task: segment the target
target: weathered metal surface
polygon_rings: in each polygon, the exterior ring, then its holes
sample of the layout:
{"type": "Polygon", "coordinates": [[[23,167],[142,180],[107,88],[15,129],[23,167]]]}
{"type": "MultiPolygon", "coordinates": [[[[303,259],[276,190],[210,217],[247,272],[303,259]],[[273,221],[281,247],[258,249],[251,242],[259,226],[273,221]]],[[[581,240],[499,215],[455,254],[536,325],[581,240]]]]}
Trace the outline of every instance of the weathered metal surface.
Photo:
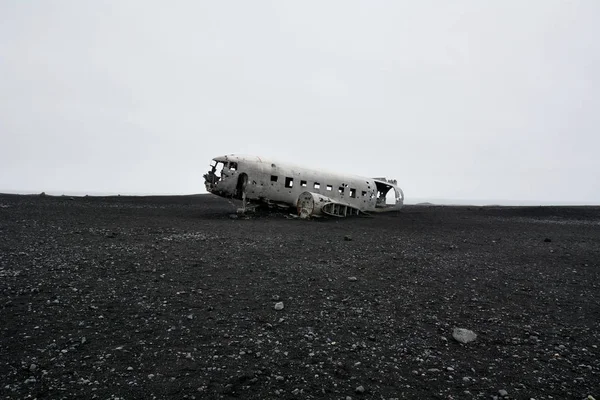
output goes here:
{"type": "Polygon", "coordinates": [[[322,211],[324,206],[332,203],[331,199],[325,196],[321,195],[317,193],[307,191],[300,194],[297,201],[297,205],[298,215],[302,218],[307,218],[322,215],[322,211]]]}
{"type": "Polygon", "coordinates": [[[378,178],[369,178],[345,174],[338,174],[267,160],[254,156],[228,155],[214,158],[209,171],[204,175],[206,191],[224,197],[242,199],[252,202],[260,201],[296,207],[300,216],[317,216],[323,214],[339,216],[354,215],[367,212],[397,210],[403,206],[404,194],[395,181],[378,178]],[[386,204],[386,196],[390,190],[395,192],[395,204],[386,204]]]}

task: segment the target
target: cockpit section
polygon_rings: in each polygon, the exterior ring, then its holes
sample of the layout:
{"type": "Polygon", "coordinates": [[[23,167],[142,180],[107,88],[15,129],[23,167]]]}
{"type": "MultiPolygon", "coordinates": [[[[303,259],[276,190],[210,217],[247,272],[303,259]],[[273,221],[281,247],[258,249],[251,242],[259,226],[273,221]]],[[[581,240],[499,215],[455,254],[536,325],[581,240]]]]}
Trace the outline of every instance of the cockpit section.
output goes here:
{"type": "Polygon", "coordinates": [[[205,186],[207,191],[212,193],[221,179],[223,170],[226,166],[227,162],[212,160],[209,171],[204,175],[205,181],[205,186]]]}
{"type": "Polygon", "coordinates": [[[210,164],[210,169],[204,176],[206,190],[210,193],[221,195],[236,195],[237,173],[239,167],[237,161],[230,161],[226,159],[214,158],[210,164]]]}

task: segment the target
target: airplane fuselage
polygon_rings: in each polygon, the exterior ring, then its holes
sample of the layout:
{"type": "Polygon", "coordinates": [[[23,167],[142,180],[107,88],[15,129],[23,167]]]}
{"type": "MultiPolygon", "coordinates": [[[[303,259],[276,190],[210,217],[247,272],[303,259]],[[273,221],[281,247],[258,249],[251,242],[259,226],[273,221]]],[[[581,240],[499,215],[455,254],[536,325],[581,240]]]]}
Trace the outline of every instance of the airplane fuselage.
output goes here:
{"type": "Polygon", "coordinates": [[[403,194],[393,181],[343,174],[332,173],[263,159],[255,156],[228,155],[214,158],[211,170],[205,176],[206,191],[220,196],[285,204],[294,207],[299,207],[299,199],[308,199],[310,193],[322,206],[329,203],[345,206],[350,210],[357,210],[361,212],[373,212],[388,209],[399,209],[403,203],[403,194]],[[395,204],[385,204],[385,197],[389,190],[395,190],[395,204]]]}

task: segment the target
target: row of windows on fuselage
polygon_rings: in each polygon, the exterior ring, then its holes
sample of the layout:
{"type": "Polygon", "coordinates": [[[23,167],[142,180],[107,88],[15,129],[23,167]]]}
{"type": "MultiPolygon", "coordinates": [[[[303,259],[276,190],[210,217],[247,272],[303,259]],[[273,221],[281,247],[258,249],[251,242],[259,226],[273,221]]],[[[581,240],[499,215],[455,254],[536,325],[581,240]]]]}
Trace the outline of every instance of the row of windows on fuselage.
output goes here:
{"type": "MultiPolygon", "coordinates": [[[[286,177],[284,186],[287,188],[292,188],[294,185],[294,179],[290,177],[286,177]]],[[[346,187],[347,189],[349,185],[343,184],[337,188],[340,195],[344,195],[346,187]]],[[[353,198],[357,198],[357,192],[355,188],[349,188],[349,197],[353,198]]],[[[320,190],[321,186],[320,182],[313,182],[312,189],[320,190]]],[[[300,186],[304,188],[309,186],[307,180],[300,180],[300,186]]],[[[271,175],[271,182],[278,182],[278,175],[271,175]]],[[[333,185],[326,185],[326,191],[333,191],[333,185]]],[[[367,191],[362,191],[361,194],[362,197],[367,197],[367,191]]],[[[373,194],[369,195],[372,199],[373,194]]]]}

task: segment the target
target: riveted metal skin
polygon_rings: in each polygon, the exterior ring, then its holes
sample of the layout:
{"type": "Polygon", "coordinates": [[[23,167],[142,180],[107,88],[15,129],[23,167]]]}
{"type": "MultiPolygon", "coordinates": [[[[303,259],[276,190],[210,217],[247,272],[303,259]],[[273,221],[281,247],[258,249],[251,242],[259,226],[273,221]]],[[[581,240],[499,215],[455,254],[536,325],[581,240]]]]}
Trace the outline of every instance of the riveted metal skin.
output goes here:
{"type": "Polygon", "coordinates": [[[370,178],[347,174],[334,173],[285,163],[254,156],[235,155],[216,156],[212,161],[210,170],[204,175],[206,191],[227,198],[235,198],[250,202],[262,202],[285,205],[296,208],[299,216],[303,218],[325,215],[340,217],[400,209],[404,202],[404,194],[395,181],[382,178],[370,178]],[[386,203],[386,195],[393,190],[395,203],[390,204],[386,203]]]}

